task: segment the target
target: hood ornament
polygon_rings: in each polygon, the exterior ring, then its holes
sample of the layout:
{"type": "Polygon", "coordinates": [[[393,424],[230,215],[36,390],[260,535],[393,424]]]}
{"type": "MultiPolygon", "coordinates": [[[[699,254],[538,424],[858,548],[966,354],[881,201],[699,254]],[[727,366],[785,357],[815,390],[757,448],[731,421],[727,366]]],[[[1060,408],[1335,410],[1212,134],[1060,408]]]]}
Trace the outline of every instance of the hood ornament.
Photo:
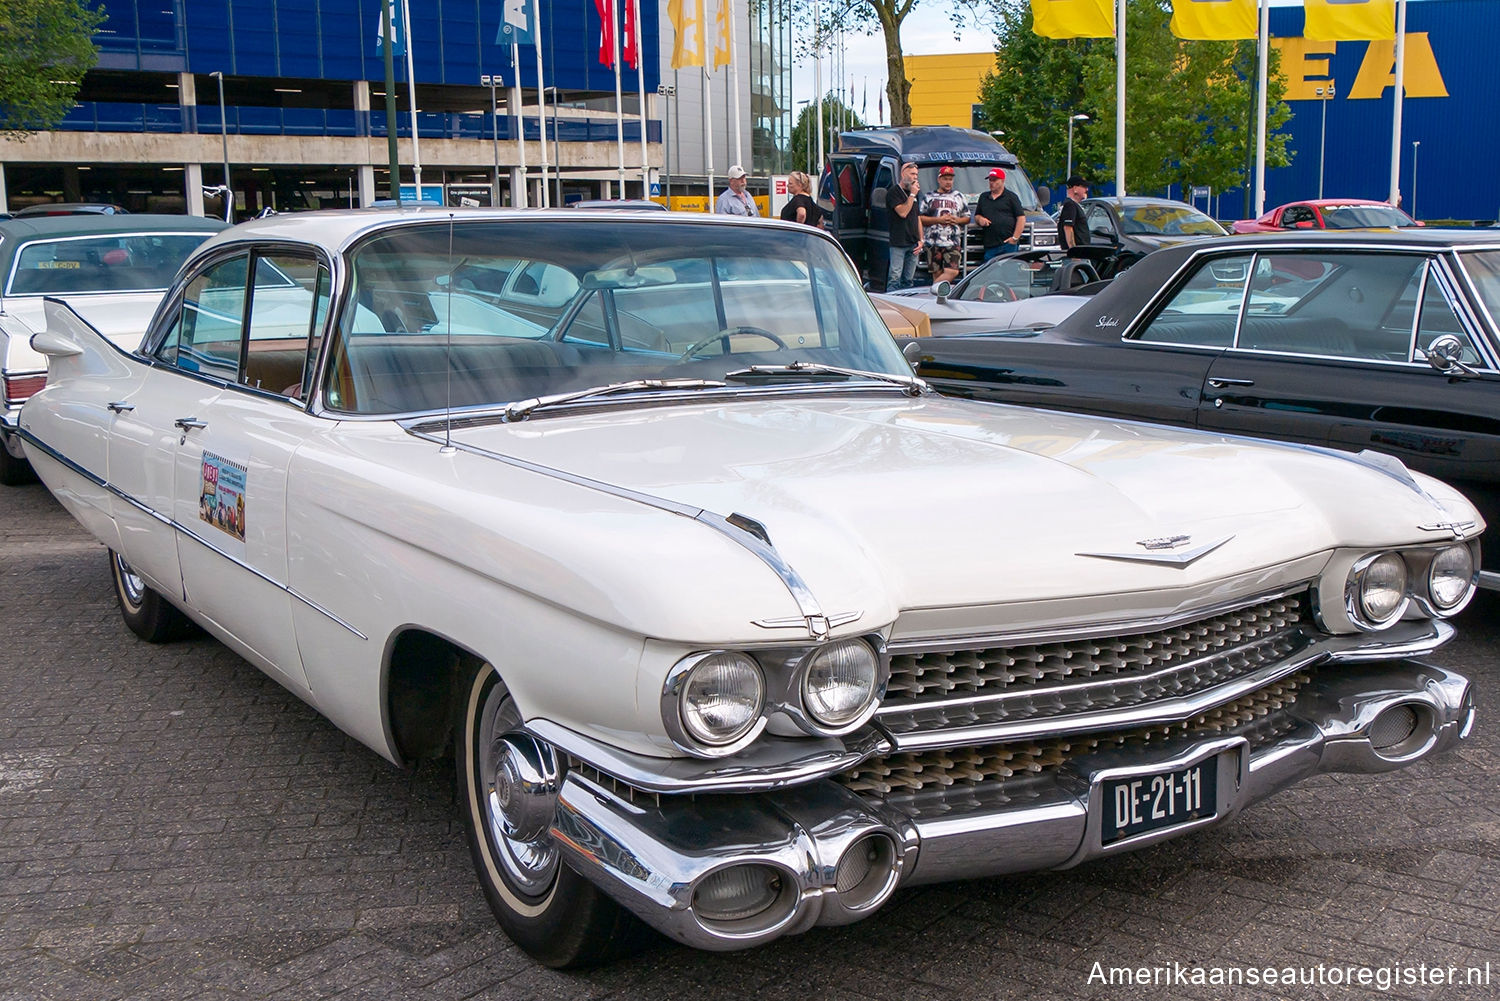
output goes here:
{"type": "Polygon", "coordinates": [[[1189,549],[1192,540],[1190,535],[1173,535],[1139,540],[1136,544],[1146,550],[1145,552],[1082,552],[1074,554],[1084,557],[1133,562],[1142,562],[1184,568],[1219,548],[1234,538],[1232,534],[1189,549]]]}

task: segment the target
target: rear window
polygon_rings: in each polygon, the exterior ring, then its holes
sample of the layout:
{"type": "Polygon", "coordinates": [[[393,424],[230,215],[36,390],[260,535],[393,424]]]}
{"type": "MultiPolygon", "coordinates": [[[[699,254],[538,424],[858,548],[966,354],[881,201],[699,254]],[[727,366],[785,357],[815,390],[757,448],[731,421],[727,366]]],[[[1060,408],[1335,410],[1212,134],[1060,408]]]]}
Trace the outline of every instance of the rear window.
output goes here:
{"type": "Polygon", "coordinates": [[[129,233],[31,242],[21,247],[8,282],[6,295],[60,295],[95,292],[163,291],[170,286],[185,258],[211,234],[129,233]]]}

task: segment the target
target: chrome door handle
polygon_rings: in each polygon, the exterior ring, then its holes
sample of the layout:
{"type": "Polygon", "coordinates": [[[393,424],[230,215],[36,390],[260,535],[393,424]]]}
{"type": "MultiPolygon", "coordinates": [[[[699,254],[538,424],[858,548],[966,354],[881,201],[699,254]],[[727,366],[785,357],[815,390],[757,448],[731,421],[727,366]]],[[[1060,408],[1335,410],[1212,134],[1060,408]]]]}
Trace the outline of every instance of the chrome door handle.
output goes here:
{"type": "Polygon", "coordinates": [[[116,414],[134,411],[135,405],[121,401],[107,403],[107,409],[116,414]]]}
{"type": "Polygon", "coordinates": [[[1248,387],[1254,385],[1254,381],[1246,379],[1218,378],[1216,377],[1208,380],[1209,386],[1213,388],[1224,388],[1230,386],[1239,386],[1248,387]]]}
{"type": "Polygon", "coordinates": [[[174,426],[184,431],[192,429],[199,429],[208,427],[207,422],[198,419],[194,417],[177,418],[174,422],[174,426]]]}

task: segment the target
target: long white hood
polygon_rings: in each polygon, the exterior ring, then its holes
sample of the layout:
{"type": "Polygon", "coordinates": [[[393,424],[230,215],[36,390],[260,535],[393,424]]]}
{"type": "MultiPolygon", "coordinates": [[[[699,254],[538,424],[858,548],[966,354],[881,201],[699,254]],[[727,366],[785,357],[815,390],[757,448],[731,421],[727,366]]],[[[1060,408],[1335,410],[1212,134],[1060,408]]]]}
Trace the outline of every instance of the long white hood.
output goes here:
{"type": "Polygon", "coordinates": [[[763,524],[776,550],[806,580],[828,614],[861,611],[863,619],[919,608],[956,607],[1193,587],[1351,546],[1437,541],[1444,537],[1418,526],[1478,517],[1464,499],[1436,482],[1419,477],[1421,489],[1363,463],[1300,448],[1217,435],[940,398],[806,396],[754,397],[722,405],[660,406],[583,416],[545,415],[522,423],[456,430],[455,439],[484,449],[724,515],[739,514],[763,524]],[[1148,555],[1144,541],[1187,535],[1186,550],[1227,539],[1222,546],[1184,566],[1105,558],[1097,554],[1148,555]]]}

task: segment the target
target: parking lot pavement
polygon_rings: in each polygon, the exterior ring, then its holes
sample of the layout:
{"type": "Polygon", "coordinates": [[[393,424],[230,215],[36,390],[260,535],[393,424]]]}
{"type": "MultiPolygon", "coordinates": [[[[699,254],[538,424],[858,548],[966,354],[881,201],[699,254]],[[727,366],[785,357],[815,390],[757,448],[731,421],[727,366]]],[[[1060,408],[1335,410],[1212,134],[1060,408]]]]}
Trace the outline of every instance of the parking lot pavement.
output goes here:
{"type": "Polygon", "coordinates": [[[745,953],[711,956],[662,943],[635,959],[585,974],[559,974],[534,965],[495,927],[475,882],[450,793],[451,764],[401,772],[343,735],[292,696],[209,638],[156,647],[139,642],[119,622],[103,554],[39,486],[0,490],[0,614],[7,652],[0,666],[0,999],[608,998],[907,999],[1062,998],[1500,998],[1500,742],[1490,694],[1500,688],[1500,602],[1485,594],[1460,620],[1466,635],[1433,659],[1476,678],[1484,716],[1463,750],[1393,775],[1317,777],[1215,830],[1067,872],[907,890],[875,918],[844,929],[821,930],[745,953]],[[1190,981],[1268,967],[1324,982],[1307,986],[1195,986],[1190,981]],[[1490,984],[1434,984],[1432,967],[1487,967],[1490,984]],[[1107,983],[1111,968],[1146,968],[1151,989],[1107,983]],[[1351,965],[1374,971],[1366,988],[1333,983],[1351,965]]]}

